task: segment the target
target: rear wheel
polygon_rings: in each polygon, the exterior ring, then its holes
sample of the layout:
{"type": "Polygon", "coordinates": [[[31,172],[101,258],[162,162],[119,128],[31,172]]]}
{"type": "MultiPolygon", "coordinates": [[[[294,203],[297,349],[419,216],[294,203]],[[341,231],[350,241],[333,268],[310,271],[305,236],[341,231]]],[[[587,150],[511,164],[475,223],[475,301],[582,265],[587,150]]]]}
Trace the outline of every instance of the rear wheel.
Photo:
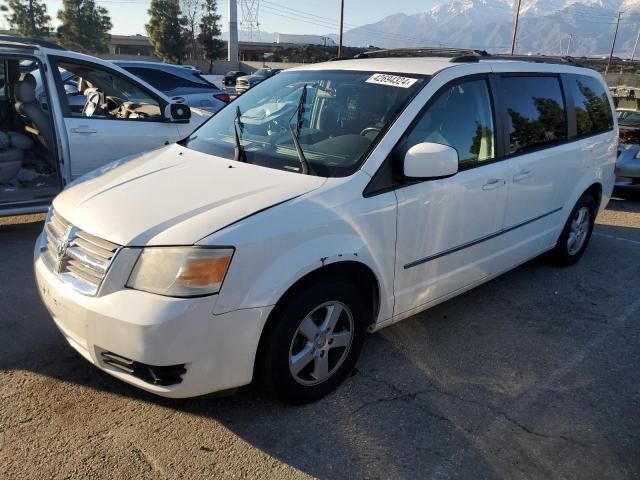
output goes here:
{"type": "Polygon", "coordinates": [[[581,257],[586,249],[592,233],[596,212],[596,201],[590,194],[584,194],[578,201],[571,213],[561,233],[556,246],[550,253],[550,258],[554,264],[561,266],[569,266],[575,264],[581,257]]]}
{"type": "Polygon", "coordinates": [[[318,400],[336,388],[352,370],[360,353],[366,331],[366,310],[363,298],[353,285],[332,281],[307,284],[289,297],[284,304],[278,306],[263,339],[258,367],[261,372],[262,382],[279,398],[289,403],[306,403],[318,400]]]}

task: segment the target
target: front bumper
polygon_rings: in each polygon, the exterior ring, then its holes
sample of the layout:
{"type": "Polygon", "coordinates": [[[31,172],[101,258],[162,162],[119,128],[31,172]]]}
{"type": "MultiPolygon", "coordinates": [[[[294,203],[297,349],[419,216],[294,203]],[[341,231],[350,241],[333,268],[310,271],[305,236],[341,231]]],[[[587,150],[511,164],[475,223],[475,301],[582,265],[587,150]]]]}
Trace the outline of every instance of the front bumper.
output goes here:
{"type": "Polygon", "coordinates": [[[640,159],[636,160],[636,164],[631,164],[631,162],[627,162],[620,164],[616,165],[616,169],[615,172],[618,179],[624,178],[631,179],[640,179],[640,159]]]}
{"type": "Polygon", "coordinates": [[[621,148],[615,167],[615,173],[618,182],[626,180],[640,179],[640,158],[634,158],[639,150],[635,146],[633,147],[621,148]]]}
{"type": "Polygon", "coordinates": [[[216,296],[186,299],[171,298],[125,288],[94,297],[84,295],[74,290],[70,285],[62,283],[43,263],[36,245],[35,272],[39,293],[56,324],[70,345],[89,361],[107,373],[137,387],[162,396],[174,398],[191,397],[242,386],[251,382],[255,357],[260,335],[272,307],[244,309],[218,315],[212,313],[216,296]],[[169,366],[184,365],[186,373],[182,374],[180,383],[169,385],[156,384],[125,372],[106,362],[104,352],[109,352],[141,364],[156,366],[169,366]]]}

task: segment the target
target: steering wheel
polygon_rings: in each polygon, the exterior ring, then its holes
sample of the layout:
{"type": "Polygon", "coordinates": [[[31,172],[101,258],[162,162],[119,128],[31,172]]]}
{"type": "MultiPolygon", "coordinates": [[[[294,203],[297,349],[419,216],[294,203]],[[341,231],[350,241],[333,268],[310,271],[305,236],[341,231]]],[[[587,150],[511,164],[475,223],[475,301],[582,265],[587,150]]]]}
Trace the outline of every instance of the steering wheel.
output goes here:
{"type": "Polygon", "coordinates": [[[379,133],[381,130],[381,128],[375,127],[369,127],[362,130],[359,135],[362,136],[366,136],[368,133],[373,132],[379,133]]]}
{"type": "Polygon", "coordinates": [[[86,101],[82,111],[83,116],[92,117],[96,112],[101,110],[101,95],[99,91],[94,91],[87,94],[86,101]]]}
{"type": "Polygon", "coordinates": [[[125,102],[125,100],[119,97],[111,96],[107,96],[106,99],[107,110],[113,114],[115,113],[119,110],[121,105],[125,102]]]}

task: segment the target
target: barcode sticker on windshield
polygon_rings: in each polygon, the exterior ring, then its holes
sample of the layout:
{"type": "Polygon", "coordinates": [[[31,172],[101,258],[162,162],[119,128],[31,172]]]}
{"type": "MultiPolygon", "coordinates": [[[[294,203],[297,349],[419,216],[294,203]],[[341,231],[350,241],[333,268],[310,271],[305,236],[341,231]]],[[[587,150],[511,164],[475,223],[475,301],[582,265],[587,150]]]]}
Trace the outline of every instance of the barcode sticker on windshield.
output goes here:
{"type": "Polygon", "coordinates": [[[399,87],[404,88],[408,88],[412,86],[418,79],[394,75],[379,73],[374,73],[370,78],[366,80],[367,83],[371,83],[383,85],[387,85],[399,87]]]}

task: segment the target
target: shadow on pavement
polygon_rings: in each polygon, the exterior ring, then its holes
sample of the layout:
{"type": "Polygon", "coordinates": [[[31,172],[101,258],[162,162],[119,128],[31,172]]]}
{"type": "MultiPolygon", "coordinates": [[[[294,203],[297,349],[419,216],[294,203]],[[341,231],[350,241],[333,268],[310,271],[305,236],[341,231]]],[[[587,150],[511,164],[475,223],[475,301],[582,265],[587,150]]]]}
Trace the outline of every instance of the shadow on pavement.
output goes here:
{"type": "MultiPolygon", "coordinates": [[[[637,387],[640,383],[640,351],[624,336],[638,338],[638,326],[621,317],[621,310],[639,297],[640,262],[629,263],[629,254],[640,255],[640,246],[628,245],[626,251],[612,249],[614,240],[596,237],[580,264],[572,269],[554,269],[538,259],[464,295],[370,336],[355,373],[336,393],[312,405],[296,407],[281,405],[249,387],[233,397],[163,400],[122,383],[87,363],[66,344],[38,299],[31,266],[31,251],[42,224],[0,227],[2,262],[0,335],[7,340],[0,347],[0,371],[26,371],[85,388],[203,417],[222,425],[254,447],[310,475],[321,478],[545,478],[571,476],[586,478],[623,478],[640,472],[637,387]],[[620,327],[629,328],[620,339],[620,327]],[[616,284],[609,281],[615,271],[616,284]]],[[[96,415],[111,415],[107,404],[96,415]]],[[[626,228],[599,226],[595,229],[616,228],[621,236],[626,228]]]]}

